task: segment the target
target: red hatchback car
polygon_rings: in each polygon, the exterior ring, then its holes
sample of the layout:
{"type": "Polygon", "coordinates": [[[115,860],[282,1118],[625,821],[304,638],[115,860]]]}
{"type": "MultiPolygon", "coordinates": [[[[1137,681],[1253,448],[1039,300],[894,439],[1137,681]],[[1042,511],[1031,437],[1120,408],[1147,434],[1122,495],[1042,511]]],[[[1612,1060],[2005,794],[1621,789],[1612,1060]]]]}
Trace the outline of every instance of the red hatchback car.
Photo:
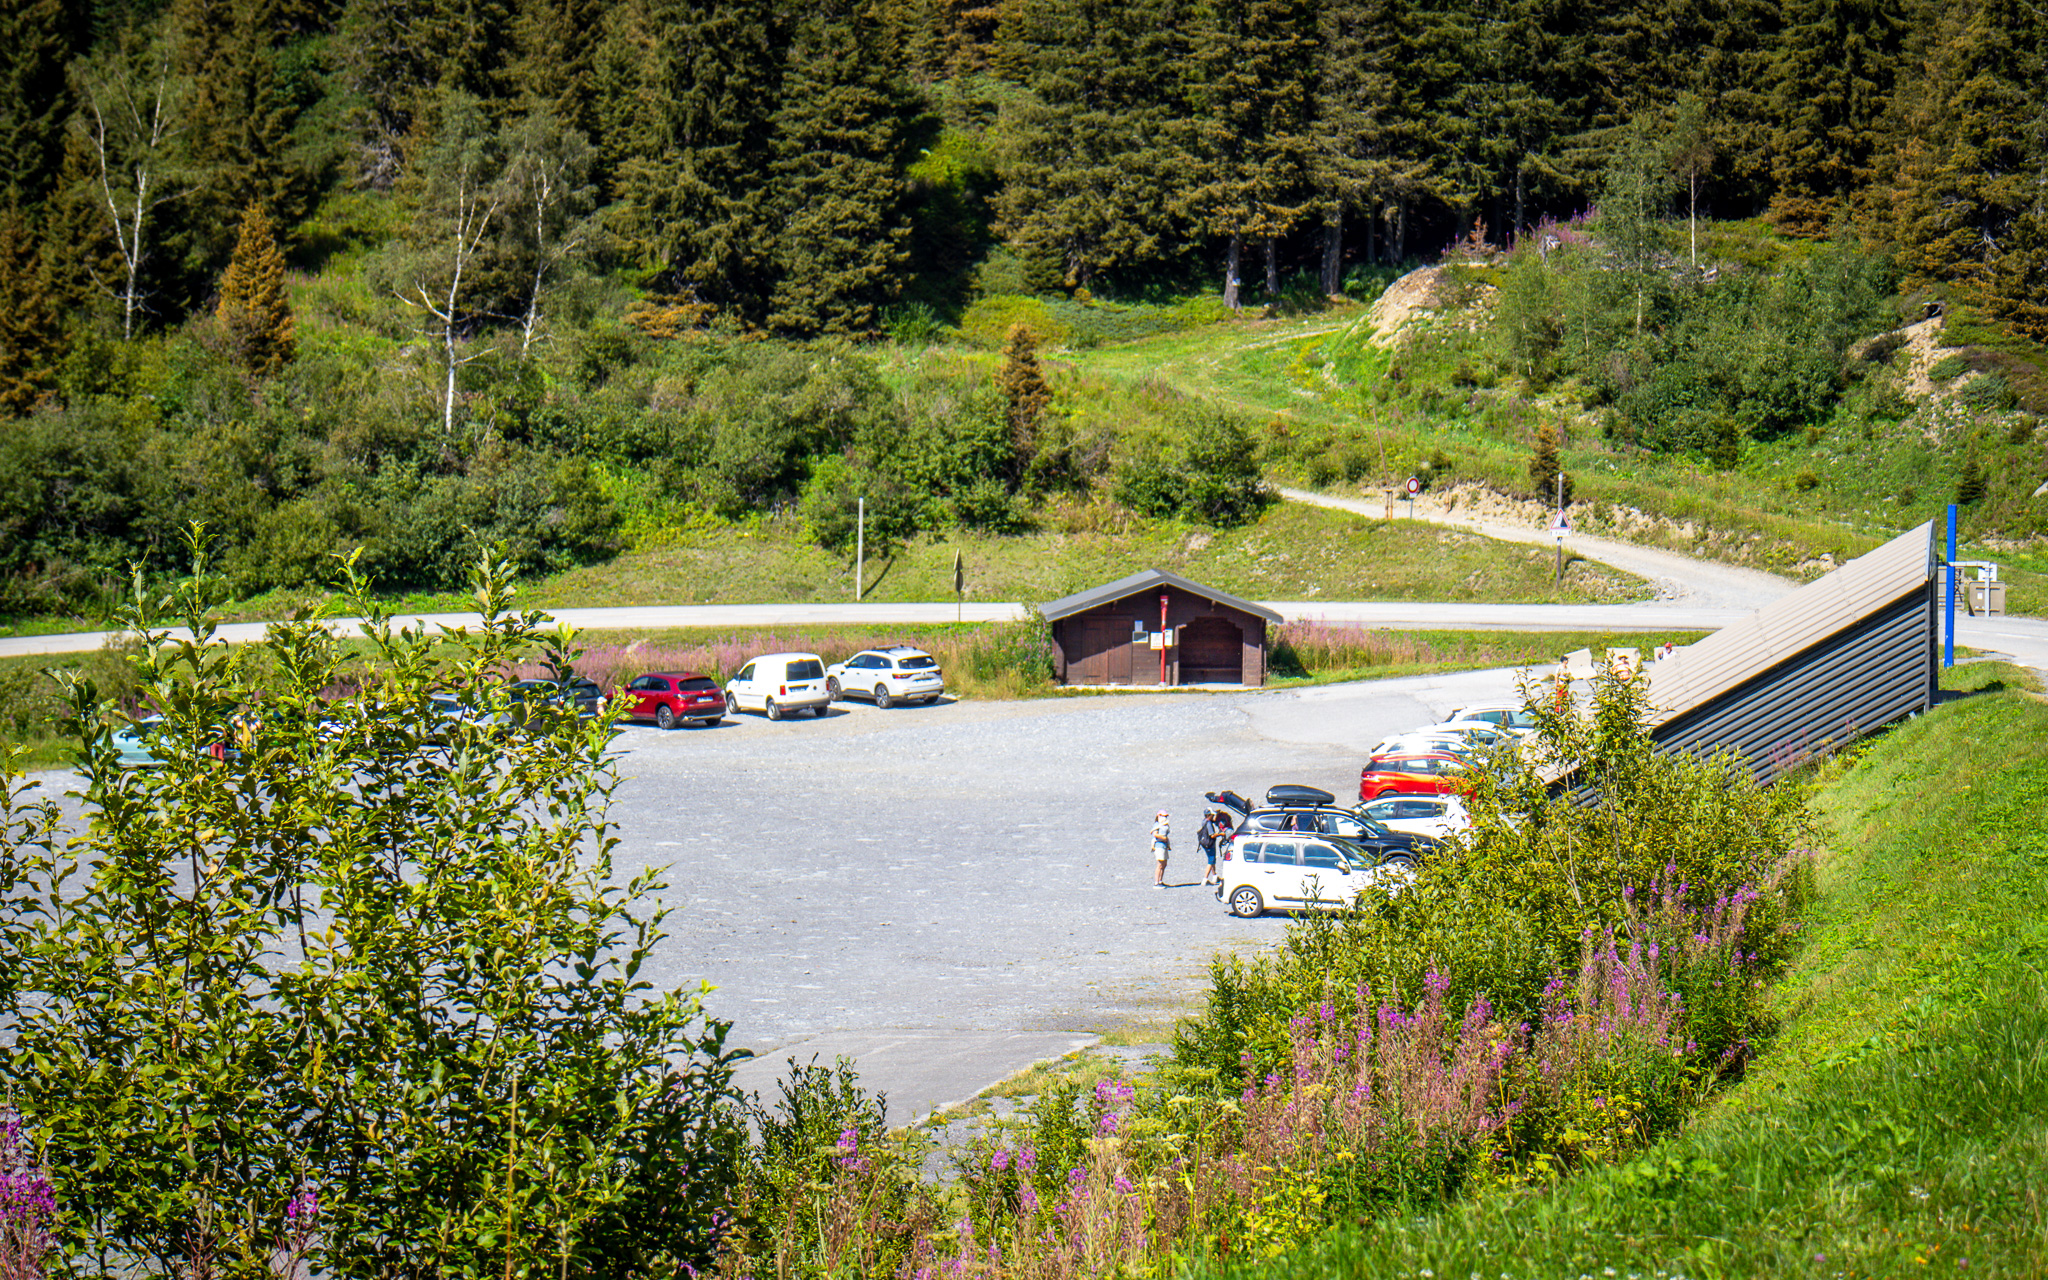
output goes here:
{"type": "Polygon", "coordinates": [[[1365,802],[1390,794],[1471,794],[1473,787],[1468,775],[1473,763],[1467,758],[1447,752],[1434,753],[1414,752],[1373,756],[1361,772],[1360,799],[1365,802]]]}
{"type": "Polygon", "coordinates": [[[694,672],[647,673],[630,681],[625,688],[623,718],[631,720],[651,720],[666,731],[682,720],[694,720],[705,726],[715,725],[723,718],[726,708],[723,694],[714,679],[694,672]]]}

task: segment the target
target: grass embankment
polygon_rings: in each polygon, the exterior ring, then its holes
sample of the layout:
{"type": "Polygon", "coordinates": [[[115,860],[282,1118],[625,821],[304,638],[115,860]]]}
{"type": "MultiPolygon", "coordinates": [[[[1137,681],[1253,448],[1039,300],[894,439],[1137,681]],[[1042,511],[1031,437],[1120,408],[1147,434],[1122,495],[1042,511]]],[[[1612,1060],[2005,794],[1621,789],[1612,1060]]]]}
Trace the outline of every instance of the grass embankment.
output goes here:
{"type": "MultiPolygon", "coordinates": [[[[957,531],[918,537],[891,551],[868,551],[860,599],[878,604],[954,599],[953,556],[963,557],[966,600],[1042,603],[1149,568],[1169,570],[1245,598],[1293,600],[1483,600],[1505,602],[1608,602],[1641,598],[1645,584],[1630,575],[1579,560],[1569,566],[1562,589],[1554,584],[1550,552],[1400,520],[1378,520],[1326,509],[1277,502],[1249,527],[1221,530],[1140,519],[1104,503],[1048,509],[1045,531],[1007,537],[957,531]]],[[[786,602],[852,602],[855,598],[855,558],[820,548],[791,523],[766,521],[680,532],[602,564],[571,570],[522,586],[521,606],[550,608],[786,602]]],[[[465,594],[403,596],[396,607],[423,612],[468,609],[465,594]]],[[[235,616],[275,616],[285,600],[274,598],[237,605],[235,616]]]]}
{"type": "MultiPolygon", "coordinates": [[[[1563,459],[1583,528],[1614,531],[1621,536],[1712,559],[1787,572],[1824,554],[1847,559],[1924,520],[1941,519],[1971,453],[2004,448],[2034,430],[2021,418],[1981,425],[1953,404],[1912,417],[1846,410],[1826,426],[1749,444],[1734,467],[1618,447],[1604,438],[1572,388],[1537,391],[1488,369],[1489,337],[1446,323],[1396,353],[1372,346],[1364,307],[1340,307],[1332,312],[1168,334],[1071,354],[1061,362],[1080,413],[1113,413],[1124,400],[1158,397],[1163,389],[1224,404],[1264,422],[1269,475],[1335,493],[1382,495],[1433,458],[1435,479],[1476,481],[1512,495],[1526,493],[1534,426],[1545,419],[1570,423],[1563,459]],[[1624,507],[1656,519],[1654,528],[1619,518],[1624,507]]],[[[2002,561],[2012,613],[2048,613],[2048,566],[2038,552],[1991,550],[1966,538],[1961,558],[2002,561]]],[[[1958,329],[1957,342],[1984,336],[1958,329]]]]}
{"type": "Polygon", "coordinates": [[[1830,830],[1819,869],[1823,888],[1803,955],[1776,993],[1784,1027],[1742,1084],[1686,1133],[1619,1165],[1587,1172],[1539,1195],[1499,1195],[1319,1241],[1271,1265],[1212,1274],[1240,1276],[1872,1276],[1941,1274],[2030,1277],[2048,1274],[2048,887],[2048,704],[2011,688],[2021,673],[1986,665],[1958,670],[1955,684],[1981,690],[1900,727],[1826,772],[1818,800],[1830,830]]]}

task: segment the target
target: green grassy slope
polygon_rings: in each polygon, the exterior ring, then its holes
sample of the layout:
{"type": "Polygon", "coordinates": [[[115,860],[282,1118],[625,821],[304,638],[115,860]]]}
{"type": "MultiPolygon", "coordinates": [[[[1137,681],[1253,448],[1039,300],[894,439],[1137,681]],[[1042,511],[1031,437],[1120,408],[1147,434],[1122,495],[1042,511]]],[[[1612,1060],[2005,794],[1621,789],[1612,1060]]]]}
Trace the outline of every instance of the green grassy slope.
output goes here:
{"type": "Polygon", "coordinates": [[[1785,1026],[1744,1081],[1687,1133],[1618,1166],[1593,1171],[1537,1194],[1487,1196],[1442,1212],[1387,1220],[1368,1232],[1332,1235],[1269,1267],[1216,1274],[1292,1276],[1878,1276],[1935,1274],[2026,1277],[2048,1274],[2048,922],[2048,704],[1996,682],[2021,678],[2009,667],[1962,670],[1957,683],[1985,687],[1873,741],[1854,761],[1834,764],[1818,798],[1829,829],[1818,865],[1824,890],[1803,957],[1779,990],[1785,1026]]]}
{"type": "MultiPolygon", "coordinates": [[[[1606,602],[1640,599],[1646,588],[1638,578],[1589,563],[1572,562],[1561,591],[1553,583],[1554,562],[1549,549],[1508,544],[1405,520],[1376,520],[1331,510],[1276,503],[1253,525],[1228,531],[1142,520],[1097,503],[1050,514],[1048,531],[1009,537],[959,531],[919,537],[890,552],[869,551],[862,599],[874,602],[941,601],[953,598],[953,556],[964,557],[968,600],[1041,603],[1151,567],[1177,572],[1228,592],[1254,599],[1484,600],[1506,602],[1606,602]]],[[[793,527],[764,523],[699,529],[662,539],[603,564],[572,570],[522,587],[521,605],[544,608],[799,601],[853,601],[855,589],[854,557],[821,549],[793,527]]],[[[464,594],[406,596],[406,608],[459,609],[470,607],[464,594]]],[[[236,616],[275,616],[287,601],[275,596],[238,605],[236,616]]]]}
{"type": "MultiPolygon", "coordinates": [[[[1826,552],[1838,560],[1859,554],[1909,526],[1943,516],[1968,456],[1994,469],[2031,466],[2036,428],[2025,414],[1977,419],[1952,404],[1939,414],[1897,419],[1854,399],[1826,426],[1746,446],[1740,465],[1722,470],[1698,460],[1614,448],[1570,388],[1536,391],[1490,367],[1492,339],[1458,324],[1440,323],[1398,354],[1372,346],[1366,308],[1342,305],[1326,313],[1215,326],[1067,354],[1071,396],[1083,412],[1112,412],[1119,402],[1157,397],[1161,387],[1226,404],[1264,423],[1270,472],[1277,478],[1342,493],[1383,493],[1433,457],[1451,463],[1449,482],[1473,481],[1516,496],[1528,492],[1527,466],[1536,423],[1555,419],[1569,427],[1563,463],[1575,479],[1575,503],[1598,524],[1621,521],[1620,507],[1655,517],[1656,528],[1636,524],[1625,536],[1708,557],[1788,571],[1826,552]]],[[[1964,557],[2004,560],[2013,612],[2048,611],[2048,553],[2013,549],[1995,541],[1966,543],[1964,557]]]]}

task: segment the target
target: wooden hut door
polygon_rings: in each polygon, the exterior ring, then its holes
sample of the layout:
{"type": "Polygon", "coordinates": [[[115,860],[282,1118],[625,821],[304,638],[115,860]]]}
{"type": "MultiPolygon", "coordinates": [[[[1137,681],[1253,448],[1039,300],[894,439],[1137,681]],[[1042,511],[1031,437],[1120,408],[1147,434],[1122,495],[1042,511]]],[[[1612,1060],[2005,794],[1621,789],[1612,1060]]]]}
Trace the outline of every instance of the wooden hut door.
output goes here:
{"type": "Polygon", "coordinates": [[[1181,633],[1180,683],[1243,683],[1243,633],[1237,625],[1225,617],[1210,616],[1196,619],[1184,626],[1181,633]]]}
{"type": "Polygon", "coordinates": [[[1071,684],[1129,683],[1131,671],[1131,644],[1132,624],[1129,618],[1107,618],[1099,616],[1084,616],[1077,619],[1079,638],[1074,652],[1070,654],[1067,681],[1071,684]]]}

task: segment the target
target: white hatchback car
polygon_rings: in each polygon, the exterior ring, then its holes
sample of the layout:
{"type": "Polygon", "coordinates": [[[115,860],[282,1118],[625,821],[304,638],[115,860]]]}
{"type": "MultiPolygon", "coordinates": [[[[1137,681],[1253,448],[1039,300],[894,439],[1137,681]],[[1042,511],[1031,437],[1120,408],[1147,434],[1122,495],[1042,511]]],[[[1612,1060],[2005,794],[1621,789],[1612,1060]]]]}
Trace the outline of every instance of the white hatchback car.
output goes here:
{"type": "Polygon", "coordinates": [[[943,675],[936,659],[926,651],[905,644],[865,651],[828,668],[826,674],[827,686],[833,698],[870,697],[878,708],[887,708],[896,702],[913,700],[928,704],[937,700],[945,691],[943,675]]]}
{"type": "Polygon", "coordinates": [[[1453,795],[1412,795],[1398,794],[1383,797],[1360,806],[1359,811],[1366,816],[1375,819],[1392,830],[1410,832],[1442,839],[1471,827],[1471,819],[1461,797],[1453,795]]]}
{"type": "Polygon", "coordinates": [[[832,699],[827,687],[823,661],[818,655],[803,653],[778,653],[760,656],[750,661],[726,685],[725,696],[728,714],[736,714],[742,710],[762,710],[770,720],[780,720],[786,713],[808,709],[821,718],[825,715],[832,699]]]}

